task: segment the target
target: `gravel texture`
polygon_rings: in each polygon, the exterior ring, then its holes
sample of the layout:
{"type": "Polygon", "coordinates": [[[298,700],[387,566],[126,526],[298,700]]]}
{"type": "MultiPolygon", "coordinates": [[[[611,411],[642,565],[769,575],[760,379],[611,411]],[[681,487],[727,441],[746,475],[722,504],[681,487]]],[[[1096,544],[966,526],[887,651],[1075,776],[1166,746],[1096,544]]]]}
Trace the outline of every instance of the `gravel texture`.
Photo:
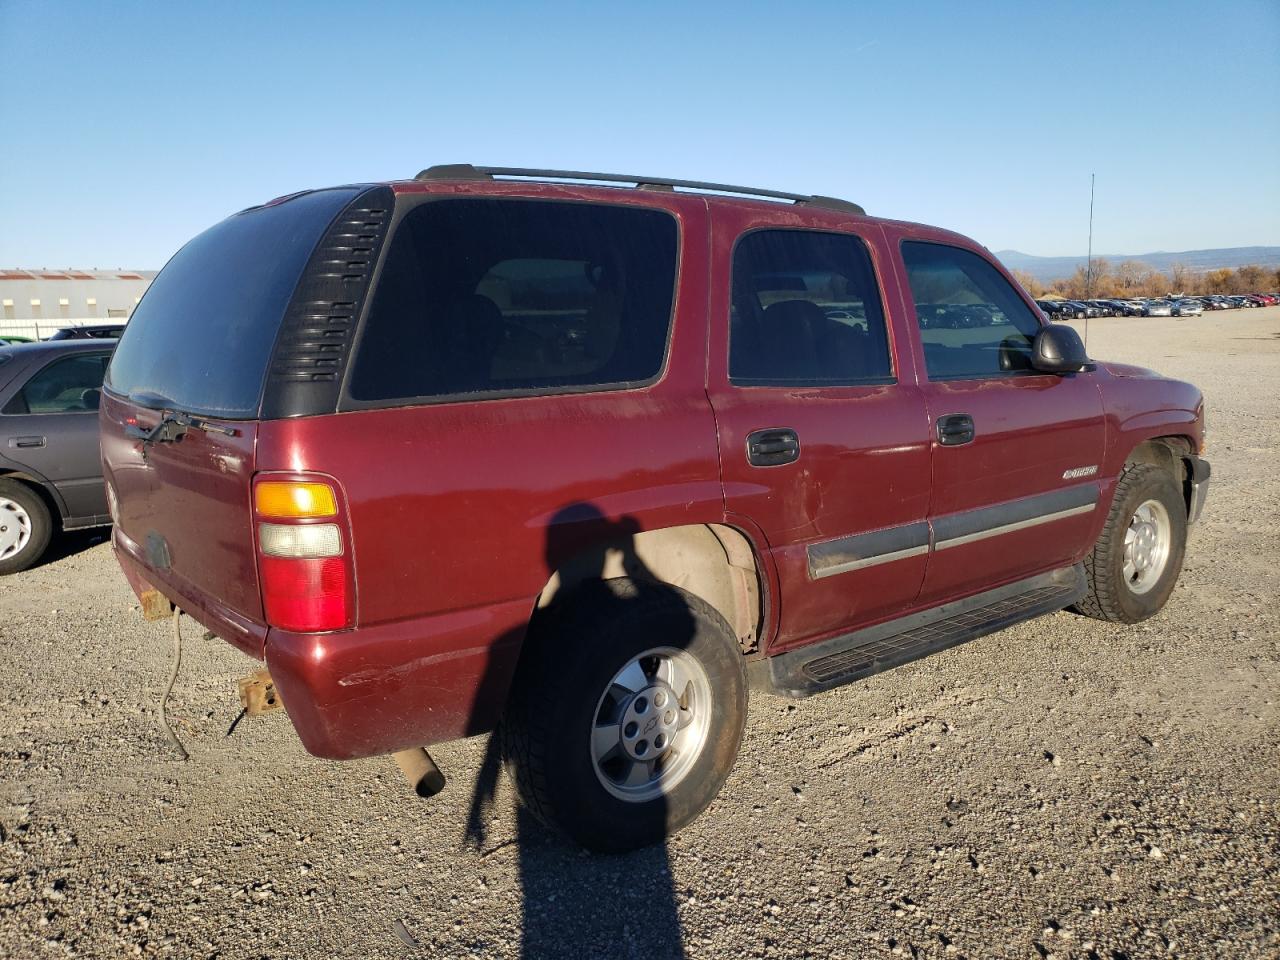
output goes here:
{"type": "Polygon", "coordinates": [[[186,656],[170,711],[192,761],[174,762],[156,722],[156,698],[169,666],[169,625],[145,623],[101,536],[72,539],[53,562],[0,582],[0,956],[16,957],[638,957],[1065,957],[1092,958],[1280,956],[1280,711],[1280,571],[1280,307],[1188,318],[1092,320],[1088,340],[1093,355],[1144,364],[1198,383],[1207,395],[1214,480],[1204,521],[1193,531],[1184,575],[1165,612],[1138,627],[1112,626],[1061,612],[807,701],[754,696],[741,756],[723,794],[701,819],[662,848],[620,857],[593,857],[548,839],[518,811],[507,782],[485,783],[483,738],[435,749],[450,786],[430,802],[410,797],[389,757],[338,765],[308,757],[280,712],[227,729],[237,712],[233,685],[254,663],[186,622],[186,656]]]}

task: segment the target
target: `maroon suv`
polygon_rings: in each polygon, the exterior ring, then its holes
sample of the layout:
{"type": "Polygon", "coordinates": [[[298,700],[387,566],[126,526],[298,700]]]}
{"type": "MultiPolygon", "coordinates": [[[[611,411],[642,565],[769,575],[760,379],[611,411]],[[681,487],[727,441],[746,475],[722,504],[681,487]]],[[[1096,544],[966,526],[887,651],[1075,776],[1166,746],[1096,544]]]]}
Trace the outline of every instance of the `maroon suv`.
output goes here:
{"type": "Polygon", "coordinates": [[[1090,362],[1071,328],[1051,324],[985,248],[948,230],[875,218],[845,201],[704,183],[458,165],[428,169],[411,181],[307,191],[240,212],[193,239],[174,256],[140,302],[110,364],[101,411],[103,457],[119,561],[139,596],[175,605],[267,667],[306,749],[331,759],[399,752],[495,729],[525,800],[540,817],[591,848],[619,850],[650,842],[696,818],[726,780],[742,734],[748,687],[797,697],[832,688],[1038,615],[1064,609],[1129,623],[1154,615],[1169,598],[1207,488],[1202,397],[1194,387],[1136,367],[1090,362]]]}

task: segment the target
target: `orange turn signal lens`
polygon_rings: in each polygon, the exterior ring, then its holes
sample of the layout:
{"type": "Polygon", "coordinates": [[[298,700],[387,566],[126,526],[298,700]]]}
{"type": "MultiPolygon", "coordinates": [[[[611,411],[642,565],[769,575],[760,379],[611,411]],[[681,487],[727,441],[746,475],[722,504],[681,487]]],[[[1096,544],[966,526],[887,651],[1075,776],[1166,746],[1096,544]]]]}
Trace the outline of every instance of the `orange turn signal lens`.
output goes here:
{"type": "Polygon", "coordinates": [[[257,484],[254,489],[255,507],[258,515],[276,518],[306,518],[334,516],[337,512],[336,497],[331,487],[325,483],[292,481],[265,481],[257,484]]]}

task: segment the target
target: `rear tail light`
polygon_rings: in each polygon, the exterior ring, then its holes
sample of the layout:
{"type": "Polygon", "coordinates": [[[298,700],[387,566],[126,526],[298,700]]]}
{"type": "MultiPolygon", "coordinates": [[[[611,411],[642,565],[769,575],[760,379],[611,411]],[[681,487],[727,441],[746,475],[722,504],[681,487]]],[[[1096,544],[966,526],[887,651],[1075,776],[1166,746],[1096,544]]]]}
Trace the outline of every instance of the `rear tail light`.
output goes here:
{"type": "Polygon", "coordinates": [[[282,480],[273,478],[256,480],[253,495],[257,527],[258,564],[266,619],[271,626],[295,632],[316,632],[342,629],[354,625],[354,568],[337,491],[331,483],[309,480],[282,480]]]}
{"type": "Polygon", "coordinates": [[[260,516],[282,518],[308,518],[333,516],[337,513],[336,497],[332,488],[328,484],[308,481],[260,481],[254,488],[255,507],[260,516]]]}
{"type": "Polygon", "coordinates": [[[342,553],[342,538],[337,524],[287,525],[272,523],[260,523],[259,528],[259,549],[266,556],[282,558],[310,559],[340,557],[342,553]]]}
{"type": "Polygon", "coordinates": [[[268,621],[273,626],[286,630],[300,632],[328,631],[350,626],[352,621],[347,570],[342,558],[308,559],[291,559],[263,556],[260,560],[264,605],[268,621]]]}

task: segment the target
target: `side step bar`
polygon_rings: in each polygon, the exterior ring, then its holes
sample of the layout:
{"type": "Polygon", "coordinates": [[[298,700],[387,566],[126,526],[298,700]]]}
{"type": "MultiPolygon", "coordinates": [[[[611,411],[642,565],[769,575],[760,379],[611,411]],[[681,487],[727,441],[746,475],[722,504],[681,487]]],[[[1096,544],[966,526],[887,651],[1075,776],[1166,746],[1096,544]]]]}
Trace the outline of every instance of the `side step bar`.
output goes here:
{"type": "Polygon", "coordinates": [[[1082,599],[1087,589],[1083,565],[1077,564],[1000,587],[996,589],[748,664],[752,686],[790,697],[804,697],[856,681],[1041,615],[1056,612],[1082,599]]]}

